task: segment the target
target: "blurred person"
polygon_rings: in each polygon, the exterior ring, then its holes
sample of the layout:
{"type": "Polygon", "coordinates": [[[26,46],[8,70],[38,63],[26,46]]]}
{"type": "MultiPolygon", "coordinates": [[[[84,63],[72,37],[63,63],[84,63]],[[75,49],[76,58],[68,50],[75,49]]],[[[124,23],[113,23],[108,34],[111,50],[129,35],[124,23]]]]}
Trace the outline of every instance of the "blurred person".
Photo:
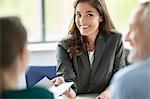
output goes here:
{"type": "Polygon", "coordinates": [[[17,78],[25,71],[27,67],[28,53],[26,44],[27,40],[27,33],[19,18],[17,17],[0,17],[0,97],[3,98],[7,98],[14,99],[18,98],[22,99],[27,98],[32,98],[53,99],[53,94],[46,89],[37,87],[30,88],[24,89],[18,89],[17,84],[17,78]]]}
{"type": "Polygon", "coordinates": [[[120,34],[116,31],[111,19],[107,10],[106,5],[104,0],[76,0],[74,4],[74,16],[72,21],[70,25],[70,29],[67,36],[58,43],[57,52],[57,67],[58,65],[57,75],[62,77],[57,78],[53,79],[58,81],[59,82],[63,81],[70,82],[70,81],[75,83],[74,84],[71,88],[71,91],[68,91],[68,94],[74,96],[80,94],[96,93],[100,93],[101,94],[96,97],[102,99],[106,99],[108,98],[109,88],[110,79],[112,78],[113,74],[125,65],[123,49],[123,46],[121,34],[120,34]]]}
{"type": "Polygon", "coordinates": [[[110,99],[150,99],[150,1],[149,1],[142,3],[139,5],[137,10],[136,10],[131,18],[130,29],[126,37],[126,41],[130,42],[130,43],[133,48],[130,53],[128,58],[129,62],[136,63],[132,65],[131,65],[126,68],[121,70],[117,73],[116,74],[113,79],[112,82],[110,89],[110,99]]]}

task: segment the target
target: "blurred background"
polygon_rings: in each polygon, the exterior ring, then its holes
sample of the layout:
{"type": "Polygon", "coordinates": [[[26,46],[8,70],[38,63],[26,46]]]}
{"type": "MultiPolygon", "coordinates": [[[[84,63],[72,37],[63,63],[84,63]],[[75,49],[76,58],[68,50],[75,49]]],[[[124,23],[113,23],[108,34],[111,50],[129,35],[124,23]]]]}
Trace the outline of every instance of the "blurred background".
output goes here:
{"type": "MultiPolygon", "coordinates": [[[[30,52],[29,66],[33,65],[36,66],[49,66],[56,65],[56,58],[55,56],[56,52],[55,52],[57,44],[57,41],[64,37],[67,32],[68,32],[70,21],[73,16],[73,4],[74,0],[0,0],[0,17],[3,16],[16,16],[20,17],[23,23],[27,30],[28,34],[28,48],[30,52]]],[[[117,29],[123,36],[127,33],[129,24],[129,18],[131,14],[136,6],[139,0],[106,0],[106,3],[111,16],[114,23],[117,29]]],[[[25,85],[24,74],[20,80],[20,86],[24,87],[25,85]]],[[[130,48],[128,44],[124,43],[126,48],[130,48]]]]}

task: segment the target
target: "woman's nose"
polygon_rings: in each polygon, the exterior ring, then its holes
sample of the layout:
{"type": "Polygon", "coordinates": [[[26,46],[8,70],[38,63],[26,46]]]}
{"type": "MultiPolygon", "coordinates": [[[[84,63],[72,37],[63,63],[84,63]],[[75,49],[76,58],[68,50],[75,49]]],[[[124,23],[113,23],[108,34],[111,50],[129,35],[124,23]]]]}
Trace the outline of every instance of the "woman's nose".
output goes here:
{"type": "Polygon", "coordinates": [[[86,20],[85,16],[82,16],[80,20],[80,23],[83,24],[84,24],[86,20]]]}

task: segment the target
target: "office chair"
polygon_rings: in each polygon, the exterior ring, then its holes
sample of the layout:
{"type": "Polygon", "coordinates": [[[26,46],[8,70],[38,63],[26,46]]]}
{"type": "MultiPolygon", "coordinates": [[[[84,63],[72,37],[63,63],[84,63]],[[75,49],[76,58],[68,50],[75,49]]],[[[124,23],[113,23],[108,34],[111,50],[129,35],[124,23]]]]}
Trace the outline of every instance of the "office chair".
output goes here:
{"type": "Polygon", "coordinates": [[[47,78],[51,80],[52,79],[56,76],[56,66],[30,66],[29,70],[26,72],[26,80],[27,88],[32,87],[39,81],[46,76],[47,78]]]}

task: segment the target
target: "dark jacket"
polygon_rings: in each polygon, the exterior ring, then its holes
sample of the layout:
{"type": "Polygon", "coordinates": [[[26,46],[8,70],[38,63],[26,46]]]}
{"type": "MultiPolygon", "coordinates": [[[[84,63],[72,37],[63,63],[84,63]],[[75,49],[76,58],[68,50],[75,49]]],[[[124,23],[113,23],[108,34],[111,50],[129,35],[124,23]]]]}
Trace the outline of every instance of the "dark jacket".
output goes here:
{"type": "Polygon", "coordinates": [[[2,93],[2,97],[0,98],[5,99],[54,99],[54,97],[52,93],[48,90],[44,88],[34,87],[33,88],[29,88],[20,90],[12,90],[6,91],[2,93]]]}
{"type": "Polygon", "coordinates": [[[124,59],[123,44],[121,38],[121,34],[113,33],[99,33],[99,34],[96,39],[96,49],[94,53],[94,58],[91,70],[90,65],[88,54],[88,52],[84,52],[81,56],[77,56],[70,59],[69,54],[67,51],[68,50],[68,46],[62,41],[59,42],[57,49],[57,67],[58,65],[57,75],[62,74],[66,81],[74,81],[75,83],[75,87],[77,90],[77,94],[84,93],[90,93],[99,92],[99,93],[105,90],[105,88],[107,88],[112,77],[116,71],[117,71],[125,65],[124,59]]]}

